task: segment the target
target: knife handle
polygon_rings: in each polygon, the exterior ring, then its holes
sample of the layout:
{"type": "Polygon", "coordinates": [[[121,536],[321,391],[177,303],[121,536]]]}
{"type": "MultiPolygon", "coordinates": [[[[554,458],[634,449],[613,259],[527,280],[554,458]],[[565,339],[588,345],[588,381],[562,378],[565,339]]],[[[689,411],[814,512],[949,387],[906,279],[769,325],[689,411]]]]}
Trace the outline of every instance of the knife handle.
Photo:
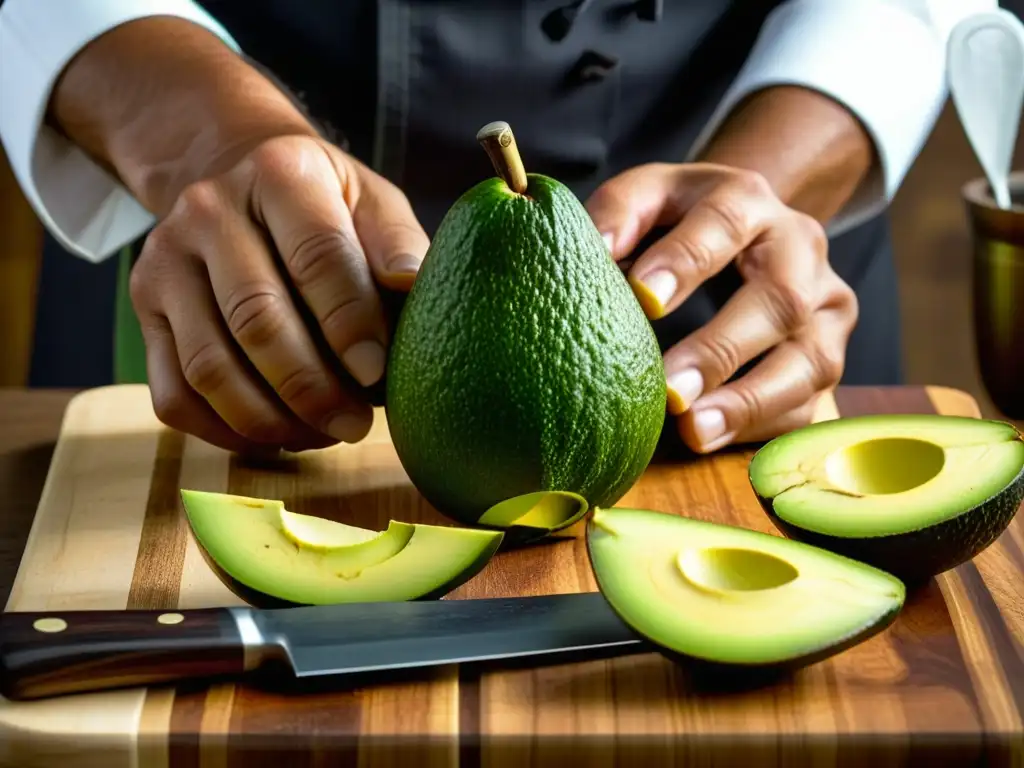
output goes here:
{"type": "Polygon", "coordinates": [[[178,611],[125,610],[117,611],[56,611],[49,613],[15,612],[0,613],[0,694],[9,699],[18,700],[95,690],[162,683],[185,679],[229,675],[245,671],[245,648],[235,613],[227,607],[178,611]]]}

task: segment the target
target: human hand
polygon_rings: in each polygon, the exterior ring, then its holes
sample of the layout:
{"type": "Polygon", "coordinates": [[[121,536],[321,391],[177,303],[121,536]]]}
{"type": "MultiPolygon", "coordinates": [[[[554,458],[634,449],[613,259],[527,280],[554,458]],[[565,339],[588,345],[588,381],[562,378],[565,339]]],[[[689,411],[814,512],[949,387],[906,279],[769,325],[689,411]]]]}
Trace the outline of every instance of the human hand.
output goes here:
{"type": "Polygon", "coordinates": [[[405,197],[396,187],[341,150],[313,135],[283,135],[260,142],[229,169],[183,187],[171,211],[149,235],[131,276],[130,291],[146,344],[148,377],[156,415],[168,425],[231,451],[303,450],[363,439],[372,423],[372,408],[359,387],[339,372],[339,365],[364,387],[381,378],[386,361],[387,327],[377,284],[400,291],[409,289],[429,242],[405,197]]]}
{"type": "Polygon", "coordinates": [[[855,294],[830,267],[825,232],[816,220],[781,203],[763,176],[739,169],[709,164],[654,164],[635,167],[605,182],[586,203],[598,230],[611,237],[612,257],[621,261],[654,226],[673,228],[636,259],[627,276],[645,312],[653,320],[676,309],[697,287],[734,260],[744,283],[712,320],[668,350],[664,356],[669,393],[669,413],[677,417],[680,435],[690,448],[704,454],[731,444],[768,439],[811,422],[817,396],[837,384],[844,370],[846,346],[859,314],[855,294]],[[745,375],[726,383],[742,366],[765,352],[769,353],[745,375]]]}

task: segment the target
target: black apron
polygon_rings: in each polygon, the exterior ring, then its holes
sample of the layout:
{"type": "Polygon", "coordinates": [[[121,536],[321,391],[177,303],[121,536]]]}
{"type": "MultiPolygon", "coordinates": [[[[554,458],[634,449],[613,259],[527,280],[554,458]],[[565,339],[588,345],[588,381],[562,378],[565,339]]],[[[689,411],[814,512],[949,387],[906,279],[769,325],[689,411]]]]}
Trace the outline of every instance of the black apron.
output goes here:
{"type": "MultiPolygon", "coordinates": [[[[512,125],[527,170],[550,175],[567,184],[583,201],[604,180],[630,167],[652,161],[682,161],[747,56],[766,17],[779,0],[639,0],[348,0],[204,0],[200,3],[234,35],[246,55],[292,93],[332,139],[404,190],[429,236],[450,206],[465,190],[494,173],[474,134],[486,122],[503,119],[512,125]]],[[[897,384],[900,377],[897,289],[886,218],[881,216],[831,240],[830,257],[835,269],[858,293],[862,314],[849,346],[844,384],[897,384]]],[[[654,324],[664,349],[710,319],[739,285],[738,273],[731,267],[706,283],[674,313],[654,324]]],[[[662,232],[654,232],[638,247],[639,251],[662,232]]]]}

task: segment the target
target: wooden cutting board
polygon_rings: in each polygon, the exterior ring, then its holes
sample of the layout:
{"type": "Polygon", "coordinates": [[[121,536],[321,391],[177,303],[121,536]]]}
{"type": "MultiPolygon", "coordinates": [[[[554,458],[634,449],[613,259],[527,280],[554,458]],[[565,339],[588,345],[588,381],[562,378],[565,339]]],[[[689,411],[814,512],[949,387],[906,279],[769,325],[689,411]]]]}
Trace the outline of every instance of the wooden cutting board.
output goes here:
{"type": "MultiPolygon", "coordinates": [[[[977,558],[912,594],[900,619],[882,635],[765,690],[726,692],[694,689],[675,666],[655,654],[484,674],[447,667],[424,677],[353,690],[271,690],[243,682],[127,690],[23,703],[0,701],[0,765],[117,768],[300,766],[562,766],[566,765],[852,766],[1024,765],[1024,516],[1019,515],[999,541],[977,558]]],[[[189,534],[177,493],[183,487],[284,499],[292,509],[376,528],[391,518],[447,523],[419,498],[397,460],[381,412],[367,440],[271,466],[252,466],[190,437],[163,428],[154,416],[144,386],[101,388],[81,394],[70,405],[7,610],[31,611],[66,609],[185,608],[240,603],[208,569],[189,534]]],[[[777,533],[757,506],[745,474],[750,452],[738,452],[681,463],[654,465],[620,504],[641,506],[777,533]]],[[[594,591],[579,526],[575,538],[500,555],[452,598],[594,591]]],[[[877,412],[933,412],[978,416],[976,403],[964,393],[942,388],[852,388],[822,400],[817,419],[877,412]]]]}

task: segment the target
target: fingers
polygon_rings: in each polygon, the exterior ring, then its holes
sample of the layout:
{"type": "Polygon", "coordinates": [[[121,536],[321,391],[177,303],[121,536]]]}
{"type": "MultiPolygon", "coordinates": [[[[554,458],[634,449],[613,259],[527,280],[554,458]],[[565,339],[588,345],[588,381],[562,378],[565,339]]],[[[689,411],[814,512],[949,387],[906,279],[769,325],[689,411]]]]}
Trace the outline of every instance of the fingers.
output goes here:
{"type": "Polygon", "coordinates": [[[718,273],[770,227],[785,211],[759,176],[736,173],[723,181],[686,211],[673,229],[639,256],[629,274],[629,281],[648,318],[657,319],[677,308],[700,285],[718,273]]]}
{"type": "MultiPolygon", "coordinates": [[[[245,359],[281,403],[282,407],[308,427],[306,439],[314,432],[337,441],[356,442],[366,435],[373,419],[370,405],[344,388],[321,355],[294,302],[264,240],[248,219],[222,215],[215,226],[202,226],[193,213],[192,222],[205,234],[197,239],[208,274],[205,293],[215,296],[217,319],[183,317],[177,321],[183,325],[201,324],[203,343],[216,343],[209,352],[201,350],[196,354],[216,356],[213,361],[190,364],[214,366],[219,374],[243,377],[254,388],[253,376],[243,369],[239,354],[223,355],[220,347],[237,345],[245,359]]],[[[231,423],[224,409],[244,408],[246,413],[257,404],[251,400],[210,403],[231,423]]],[[[323,284],[304,284],[315,298],[327,299],[323,284]]],[[[194,374],[207,387],[223,392],[220,382],[208,383],[204,374],[194,374]]],[[[192,342],[174,328],[179,350],[192,342]]],[[[203,292],[204,285],[196,283],[186,295],[203,292]]],[[[172,328],[176,317],[170,313],[172,328]]],[[[281,216],[279,208],[272,215],[281,216]]]]}
{"type": "Polygon", "coordinates": [[[653,226],[675,225],[672,230],[638,257],[629,272],[629,280],[646,314],[652,319],[657,319],[676,308],[702,283],[722,269],[770,226],[771,222],[785,211],[762,176],[748,171],[701,164],[685,165],[652,164],[632,169],[606,182],[588,199],[587,208],[598,229],[613,242],[613,258],[625,258],[653,226]]]}
{"type": "Polygon", "coordinates": [[[680,433],[684,441],[696,452],[710,452],[742,439],[747,440],[785,424],[787,416],[812,403],[819,393],[836,385],[843,374],[843,355],[850,330],[850,324],[845,314],[831,311],[822,314],[818,323],[775,347],[766,357],[747,374],[704,395],[678,419],[680,433]]]}
{"type": "MultiPolygon", "coordinates": [[[[380,380],[385,367],[387,334],[385,317],[371,269],[348,208],[342,180],[326,149],[309,140],[285,139],[264,143],[254,156],[256,175],[252,196],[256,219],[265,226],[291,280],[314,316],[328,344],[351,375],[365,387],[380,380]]],[[[267,366],[286,365],[286,376],[297,376],[294,386],[300,392],[293,398],[303,402],[306,389],[316,392],[316,398],[337,399],[337,390],[329,394],[317,379],[324,367],[315,363],[311,344],[298,329],[297,319],[282,298],[276,295],[257,302],[256,307],[266,307],[267,325],[260,319],[258,328],[266,333],[254,332],[250,337],[250,347],[266,349],[267,366]],[[289,353],[289,347],[297,342],[300,346],[289,353]]],[[[248,261],[242,258],[233,264],[237,269],[225,280],[238,282],[248,261]]],[[[319,406],[303,403],[300,407],[313,410],[305,418],[324,416],[319,406]]],[[[363,409],[360,420],[369,420],[369,410],[363,409]]],[[[258,280],[265,280],[266,270],[262,266],[258,280]]],[[[270,262],[259,258],[260,266],[270,262]]]]}
{"type": "Polygon", "coordinates": [[[733,444],[753,443],[767,441],[793,430],[806,426],[814,421],[817,398],[826,392],[821,392],[809,402],[775,418],[770,421],[751,425],[746,429],[739,432],[733,440],[733,444]]]}
{"type": "Polygon", "coordinates": [[[360,164],[356,164],[356,171],[360,177],[359,194],[353,213],[355,228],[364,247],[369,265],[380,284],[393,290],[406,291],[410,289],[429,246],[429,239],[416,217],[406,196],[394,185],[366,169],[360,164]]]}
{"type": "Polygon", "coordinates": [[[743,270],[746,281],[711,320],[668,351],[665,356],[669,412],[675,415],[681,414],[705,392],[710,392],[732,377],[747,363],[796,333],[815,320],[815,315],[832,297],[825,245],[805,236],[801,227],[787,223],[771,231],[749,251],[743,270]],[[822,278],[823,264],[827,276],[822,278]]]}
{"type": "MultiPolygon", "coordinates": [[[[226,329],[210,288],[209,280],[199,260],[175,252],[176,261],[162,260],[164,273],[159,281],[153,279],[143,288],[134,287],[133,298],[136,302],[147,343],[147,365],[151,366],[155,376],[150,382],[158,417],[167,424],[203,437],[220,446],[240,450],[256,445],[275,447],[293,446],[297,449],[326,446],[330,441],[303,423],[285,408],[269,389],[263,386],[244,362],[226,329]],[[226,434],[218,422],[236,434],[244,443],[226,434]],[[173,362],[167,350],[172,344],[174,355],[173,362]],[[154,291],[160,297],[153,301],[154,291]]],[[[158,232],[156,238],[150,235],[140,263],[144,271],[149,266],[142,259],[156,259],[166,236],[158,232]]]]}
{"type": "Polygon", "coordinates": [[[182,374],[173,336],[165,318],[154,318],[141,326],[146,348],[147,377],[149,381],[154,412],[161,422],[174,429],[194,435],[200,439],[228,451],[240,453],[248,453],[265,448],[233,431],[207,402],[190,387],[182,374]]]}

